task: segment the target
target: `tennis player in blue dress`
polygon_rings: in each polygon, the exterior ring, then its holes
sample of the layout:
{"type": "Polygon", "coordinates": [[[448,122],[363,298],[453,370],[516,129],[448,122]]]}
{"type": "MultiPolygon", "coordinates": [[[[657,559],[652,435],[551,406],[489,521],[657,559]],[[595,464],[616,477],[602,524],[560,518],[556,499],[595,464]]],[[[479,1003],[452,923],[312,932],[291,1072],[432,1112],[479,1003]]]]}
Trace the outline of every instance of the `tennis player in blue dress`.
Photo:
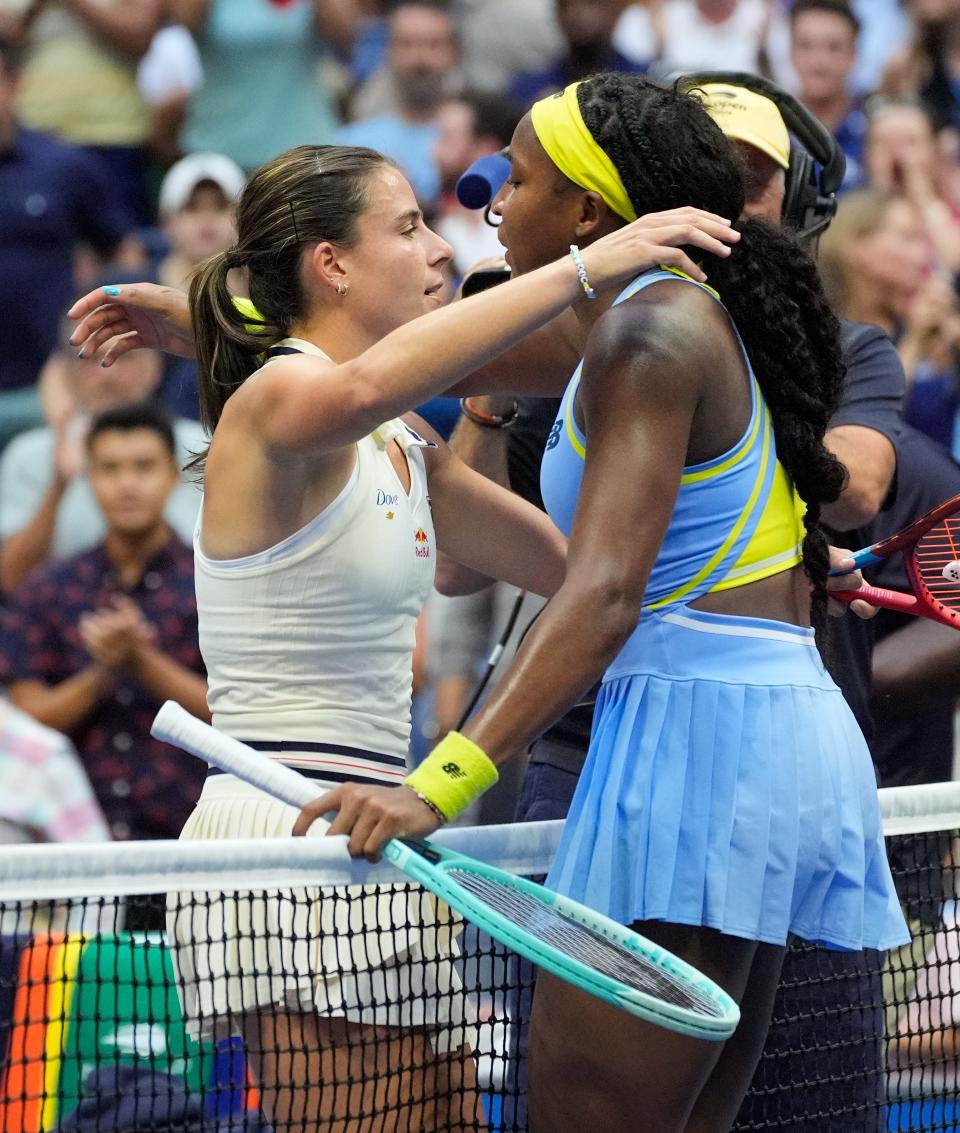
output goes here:
{"type": "MultiPolygon", "coordinates": [[[[786,235],[751,219],[729,258],[704,257],[709,285],[669,270],[652,270],[622,289],[595,292],[585,271],[577,305],[584,360],[569,384],[543,460],[542,489],[549,513],[570,539],[567,576],[495,692],[465,729],[444,739],[402,789],[347,787],[331,793],[302,813],[299,830],[332,806],[341,808],[333,832],[351,832],[351,848],[370,853],[394,833],[428,833],[422,801],[448,818],[491,781],[492,769],[537,735],[602,675],[591,746],[549,884],[652,937],[718,981],[741,1004],[742,1024],[724,1045],[662,1031],[540,974],[531,1025],[529,1113],[531,1133],[624,1129],[718,1133],[731,1127],[762,1047],[788,932],[840,949],[887,948],[908,939],[885,856],[875,783],[868,749],[844,700],[820,662],[811,625],[823,626],[828,553],[819,522],[820,505],[838,497],[846,472],[822,444],[843,380],[836,321],[824,300],[815,267],[786,235]]],[[[537,103],[516,129],[500,232],[514,272],[528,271],[645,213],[689,203],[733,219],[742,213],[743,189],[735,151],[695,98],[628,76],[602,74],[537,103]]]]}

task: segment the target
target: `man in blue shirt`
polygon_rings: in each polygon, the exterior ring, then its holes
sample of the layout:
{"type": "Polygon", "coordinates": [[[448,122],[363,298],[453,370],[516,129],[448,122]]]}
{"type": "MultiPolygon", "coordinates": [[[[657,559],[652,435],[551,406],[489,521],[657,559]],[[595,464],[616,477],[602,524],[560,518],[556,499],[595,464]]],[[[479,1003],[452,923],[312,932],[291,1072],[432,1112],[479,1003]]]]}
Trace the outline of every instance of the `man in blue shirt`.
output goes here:
{"type": "Polygon", "coordinates": [[[404,0],[391,12],[386,67],[371,78],[360,96],[359,103],[373,104],[379,99],[382,111],[346,126],[340,132],[337,140],[344,145],[369,146],[395,160],[411,184],[421,205],[428,208],[440,195],[440,176],[431,154],[439,134],[437,115],[439,106],[454,84],[459,52],[456,30],[450,15],[440,4],[424,0],[404,0]]]}
{"type": "Polygon", "coordinates": [[[843,189],[856,188],[866,180],[862,167],[867,118],[860,104],[851,93],[852,75],[856,64],[860,22],[845,0],[796,0],[790,15],[791,61],[797,73],[800,86],[798,98],[833,134],[846,156],[847,166],[843,189]]]}
{"type": "MultiPolygon", "coordinates": [[[[60,317],[74,296],[73,257],[77,243],[86,242],[105,259],[114,255],[128,233],[120,200],[108,174],[95,157],[42,134],[18,127],[14,111],[18,66],[16,50],[0,41],[0,310],[17,310],[17,318],[0,318],[0,446],[24,428],[42,423],[36,385],[39,372],[56,342],[60,317]]],[[[136,255],[134,242],[129,247],[131,259],[136,255]]]]}
{"type": "Polygon", "coordinates": [[[524,109],[546,95],[565,88],[569,84],[603,71],[619,71],[627,73],[643,73],[646,68],[616,51],[612,44],[614,31],[624,7],[620,0],[556,0],[556,19],[567,45],[567,52],[547,69],[521,73],[512,82],[509,93],[524,109]]]}

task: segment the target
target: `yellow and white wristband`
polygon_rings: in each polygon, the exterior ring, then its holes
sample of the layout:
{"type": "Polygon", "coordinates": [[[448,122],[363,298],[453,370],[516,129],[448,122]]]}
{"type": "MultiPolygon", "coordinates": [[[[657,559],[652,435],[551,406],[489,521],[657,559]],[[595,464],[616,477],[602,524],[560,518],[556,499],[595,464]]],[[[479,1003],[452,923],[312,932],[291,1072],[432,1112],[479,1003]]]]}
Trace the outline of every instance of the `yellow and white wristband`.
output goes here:
{"type": "Polygon", "coordinates": [[[465,811],[472,802],[498,781],[499,775],[497,768],[479,746],[459,732],[452,731],[446,735],[421,764],[403,780],[403,785],[410,789],[444,821],[452,821],[465,811]]]}

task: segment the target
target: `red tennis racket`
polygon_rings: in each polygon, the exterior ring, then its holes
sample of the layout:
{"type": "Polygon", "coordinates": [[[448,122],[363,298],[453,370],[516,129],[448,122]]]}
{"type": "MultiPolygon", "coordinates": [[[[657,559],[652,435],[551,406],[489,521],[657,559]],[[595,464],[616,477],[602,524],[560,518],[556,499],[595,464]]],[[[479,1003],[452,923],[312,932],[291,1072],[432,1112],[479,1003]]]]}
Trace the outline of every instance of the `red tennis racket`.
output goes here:
{"type": "Polygon", "coordinates": [[[856,568],[884,559],[901,551],[912,594],[868,586],[855,590],[829,592],[831,597],[846,601],[861,599],[880,607],[927,618],[960,629],[960,499],[959,495],[948,499],[900,531],[870,546],[855,552],[853,556],[856,568]]]}

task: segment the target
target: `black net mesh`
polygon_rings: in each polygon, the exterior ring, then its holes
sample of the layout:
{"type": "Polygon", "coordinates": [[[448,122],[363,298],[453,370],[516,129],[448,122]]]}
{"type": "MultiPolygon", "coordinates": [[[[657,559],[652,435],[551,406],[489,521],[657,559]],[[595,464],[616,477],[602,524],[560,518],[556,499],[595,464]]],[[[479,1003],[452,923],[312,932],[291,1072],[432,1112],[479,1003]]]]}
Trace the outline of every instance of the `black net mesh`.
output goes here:
{"type": "Polygon", "coordinates": [[[740,1130],[778,1130],[782,1133],[921,1133],[960,1130],[958,1061],[960,1032],[960,924],[957,917],[958,832],[940,831],[888,837],[888,854],[912,940],[908,946],[887,954],[870,951],[844,954],[792,940],[786,959],[766,1048],[735,1129],[740,1130]]]}
{"type": "MultiPolygon", "coordinates": [[[[350,1133],[520,1132],[527,1129],[524,1056],[533,985],[532,968],[459,921],[433,899],[410,887],[330,888],[184,894],[0,904],[0,1129],[1,1133],[274,1130],[278,1133],[350,1133]]],[[[957,834],[937,832],[890,838],[889,853],[914,939],[893,954],[832,952],[796,942],[790,948],[766,1050],[736,1128],[786,1133],[958,1131],[958,1063],[960,1012],[960,929],[956,908],[957,834]]]]}

